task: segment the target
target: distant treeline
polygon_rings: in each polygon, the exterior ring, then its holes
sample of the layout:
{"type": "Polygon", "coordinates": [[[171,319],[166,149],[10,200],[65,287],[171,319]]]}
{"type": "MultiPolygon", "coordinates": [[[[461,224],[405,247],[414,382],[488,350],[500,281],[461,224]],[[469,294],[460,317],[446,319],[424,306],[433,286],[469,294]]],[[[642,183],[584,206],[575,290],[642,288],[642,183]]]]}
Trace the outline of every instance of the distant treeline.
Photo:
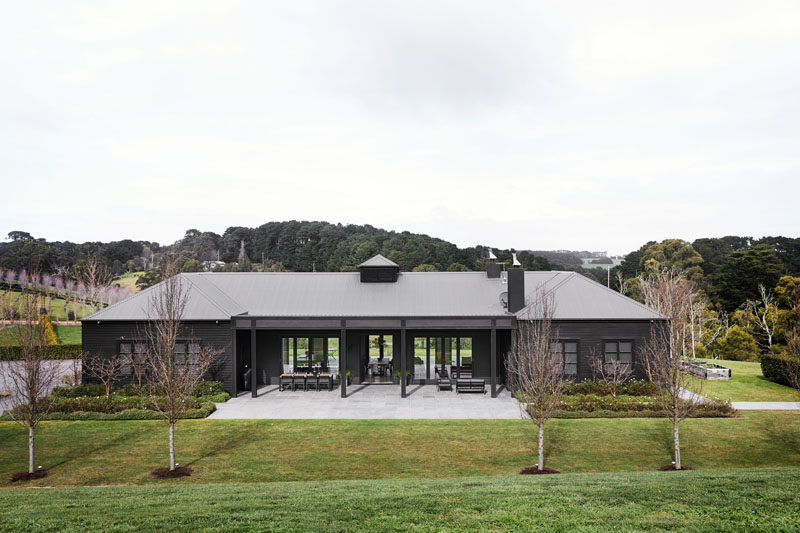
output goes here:
{"type": "MultiPolygon", "coordinates": [[[[120,241],[76,243],[44,240],[21,230],[9,233],[10,242],[0,244],[0,266],[10,269],[47,272],[67,276],[93,254],[115,274],[153,269],[167,259],[178,261],[186,271],[201,270],[205,261],[219,261],[227,263],[225,269],[309,271],[348,271],[379,252],[399,264],[402,270],[481,270],[489,248],[482,246],[461,248],[447,241],[421,234],[389,231],[366,225],[346,225],[323,222],[289,221],[268,223],[256,228],[230,227],[222,235],[190,229],[183,238],[171,245],[163,246],[156,242],[125,240],[120,241]]],[[[582,262],[577,255],[561,252],[539,251],[520,251],[519,258],[525,268],[548,270],[561,266],[579,266],[582,262]]],[[[501,260],[509,260],[513,250],[493,249],[501,260]]]]}
{"type": "MultiPolygon", "coordinates": [[[[132,271],[149,271],[140,284],[145,286],[159,281],[157,268],[168,260],[176,262],[183,271],[199,271],[210,267],[222,270],[255,271],[348,271],[378,253],[398,263],[403,271],[439,271],[482,270],[490,247],[479,245],[461,248],[447,241],[422,234],[390,231],[367,225],[347,225],[322,222],[288,221],[267,223],[256,228],[230,227],[222,235],[191,229],[177,242],[165,246],[155,242],[130,240],[77,243],[44,240],[22,231],[13,231],[8,235],[10,242],[0,243],[0,268],[55,274],[68,278],[92,256],[103,262],[114,275],[132,271]],[[224,264],[213,266],[214,260],[224,264]]],[[[768,237],[760,238],[730,236],[719,238],[700,238],[691,243],[674,238],[660,243],[653,241],[628,254],[622,263],[610,270],[611,288],[626,291],[625,283],[644,271],[648,261],[681,268],[705,290],[712,302],[730,310],[757,296],[759,283],[773,288],[781,275],[800,275],[800,238],[768,237]]],[[[610,277],[604,267],[585,268],[578,254],[560,251],[537,251],[490,248],[501,261],[510,262],[512,252],[516,252],[523,267],[532,270],[573,269],[604,284],[610,277]]]]}

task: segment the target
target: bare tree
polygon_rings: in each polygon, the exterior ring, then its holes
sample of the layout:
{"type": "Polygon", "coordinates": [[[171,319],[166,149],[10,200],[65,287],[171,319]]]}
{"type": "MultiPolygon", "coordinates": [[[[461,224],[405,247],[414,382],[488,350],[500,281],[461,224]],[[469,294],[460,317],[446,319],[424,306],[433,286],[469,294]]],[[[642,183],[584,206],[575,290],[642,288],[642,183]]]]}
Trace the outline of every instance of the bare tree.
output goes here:
{"type": "Polygon", "coordinates": [[[640,348],[639,363],[650,380],[661,385],[661,391],[653,397],[655,405],[673,424],[674,462],[676,471],[682,468],[680,448],[679,423],[695,414],[698,406],[692,393],[687,391],[691,385],[699,397],[702,380],[696,380],[685,370],[682,358],[687,348],[686,322],[692,305],[694,290],[692,283],[674,269],[668,269],[650,274],[647,278],[640,280],[647,305],[668,317],[668,321],[654,323],[651,329],[651,335],[640,348]]]}
{"type": "Polygon", "coordinates": [[[90,305],[101,307],[103,293],[110,285],[112,276],[105,264],[98,260],[95,254],[89,254],[85,263],[77,271],[79,281],[83,283],[85,290],[86,299],[90,305]]]}
{"type": "Polygon", "coordinates": [[[144,327],[143,336],[145,340],[147,353],[146,357],[148,373],[153,384],[152,399],[156,409],[169,425],[169,469],[174,470],[176,466],[174,429],[186,410],[186,400],[221,352],[208,346],[202,346],[185,331],[182,323],[188,297],[188,288],[183,278],[176,274],[173,267],[168,266],[164,273],[164,281],[157,285],[150,299],[151,316],[144,327]]]}
{"type": "Polygon", "coordinates": [[[756,301],[748,301],[746,305],[749,313],[753,316],[758,327],[762,332],[766,341],[766,345],[762,342],[758,343],[764,348],[768,350],[772,350],[773,339],[778,320],[778,311],[772,291],[766,289],[763,284],[759,284],[759,299],[756,301]]]}
{"type": "Polygon", "coordinates": [[[6,387],[18,405],[7,411],[14,421],[28,428],[28,474],[33,474],[35,470],[35,431],[39,423],[50,410],[51,404],[48,395],[53,386],[57,383],[58,367],[55,362],[47,360],[45,350],[46,345],[44,328],[39,327],[37,319],[40,307],[40,295],[23,287],[18,299],[16,308],[20,315],[21,323],[11,330],[12,341],[21,351],[21,360],[8,362],[6,379],[6,387]]]}
{"type": "Polygon", "coordinates": [[[537,299],[528,310],[526,319],[520,320],[507,360],[507,375],[512,389],[522,408],[538,426],[538,471],[544,470],[544,426],[559,408],[563,391],[565,387],[564,374],[564,363],[560,352],[554,351],[551,346],[552,341],[558,338],[558,331],[553,328],[552,321],[554,306],[552,295],[542,293],[537,294],[537,299]]]}
{"type": "Polygon", "coordinates": [[[127,359],[119,356],[106,357],[88,354],[84,352],[83,357],[83,370],[85,374],[97,379],[103,384],[105,389],[106,399],[110,399],[111,386],[121,377],[122,373],[128,362],[127,359]]]}
{"type": "Polygon", "coordinates": [[[632,373],[632,363],[621,362],[617,359],[607,360],[604,354],[599,355],[595,352],[590,355],[590,364],[593,376],[597,376],[603,382],[608,386],[612,397],[612,402],[615,404],[620,391],[625,384],[630,380],[632,373]]]}
{"type": "Polygon", "coordinates": [[[123,355],[127,355],[129,365],[140,389],[143,385],[143,381],[147,373],[148,366],[146,345],[140,342],[132,343],[131,352],[123,355]]]}

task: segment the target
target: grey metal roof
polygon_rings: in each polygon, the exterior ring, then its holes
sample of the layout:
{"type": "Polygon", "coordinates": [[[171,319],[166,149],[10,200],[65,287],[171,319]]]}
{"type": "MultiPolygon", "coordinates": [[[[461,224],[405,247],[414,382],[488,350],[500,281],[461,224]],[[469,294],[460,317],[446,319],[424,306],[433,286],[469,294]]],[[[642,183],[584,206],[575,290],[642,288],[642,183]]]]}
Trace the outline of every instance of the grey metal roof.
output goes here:
{"type": "Polygon", "coordinates": [[[399,265],[380,254],[378,254],[358,265],[358,268],[367,267],[392,267],[399,268],[399,265]]]}
{"type": "MultiPolygon", "coordinates": [[[[500,294],[508,289],[503,278],[488,278],[484,272],[401,273],[396,283],[361,283],[359,273],[187,273],[179,275],[185,280],[189,296],[184,316],[184,320],[225,320],[237,315],[273,317],[441,317],[510,316],[500,301],[500,294]]],[[[526,304],[531,304],[541,291],[555,294],[555,319],[662,319],[662,315],[610,289],[573,272],[525,272],[526,304]]],[[[159,284],[91,315],[84,320],[146,320],[152,315],[149,311],[153,291],[159,290],[159,284]]],[[[517,312],[517,318],[532,319],[530,307],[517,312]]]]}
{"type": "Polygon", "coordinates": [[[523,320],[535,319],[536,301],[543,294],[553,294],[553,319],[558,320],[578,319],[583,320],[659,320],[667,318],[654,310],[603,285],[575,272],[525,272],[526,307],[516,313],[517,318],[523,320]],[[543,292],[537,288],[542,286],[543,292]]]}

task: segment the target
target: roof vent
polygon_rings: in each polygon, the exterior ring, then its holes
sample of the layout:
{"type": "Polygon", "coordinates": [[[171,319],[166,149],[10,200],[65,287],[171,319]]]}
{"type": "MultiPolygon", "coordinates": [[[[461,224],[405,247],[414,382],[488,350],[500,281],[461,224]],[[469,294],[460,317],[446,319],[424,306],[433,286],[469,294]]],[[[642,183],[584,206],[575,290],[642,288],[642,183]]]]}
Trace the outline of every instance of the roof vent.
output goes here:
{"type": "Polygon", "coordinates": [[[399,274],[399,265],[379,254],[378,254],[357,266],[361,276],[361,282],[397,282],[399,274]]]}

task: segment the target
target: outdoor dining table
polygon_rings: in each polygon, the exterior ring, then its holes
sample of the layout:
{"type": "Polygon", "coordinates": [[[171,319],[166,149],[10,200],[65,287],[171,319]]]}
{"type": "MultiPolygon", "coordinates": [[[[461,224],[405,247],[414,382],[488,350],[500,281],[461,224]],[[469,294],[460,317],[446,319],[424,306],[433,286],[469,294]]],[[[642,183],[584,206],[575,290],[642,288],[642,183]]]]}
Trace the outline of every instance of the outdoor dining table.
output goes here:
{"type": "Polygon", "coordinates": [[[391,364],[388,360],[383,360],[371,359],[368,365],[370,368],[373,375],[379,374],[383,375],[386,370],[388,370],[391,364]]]}

